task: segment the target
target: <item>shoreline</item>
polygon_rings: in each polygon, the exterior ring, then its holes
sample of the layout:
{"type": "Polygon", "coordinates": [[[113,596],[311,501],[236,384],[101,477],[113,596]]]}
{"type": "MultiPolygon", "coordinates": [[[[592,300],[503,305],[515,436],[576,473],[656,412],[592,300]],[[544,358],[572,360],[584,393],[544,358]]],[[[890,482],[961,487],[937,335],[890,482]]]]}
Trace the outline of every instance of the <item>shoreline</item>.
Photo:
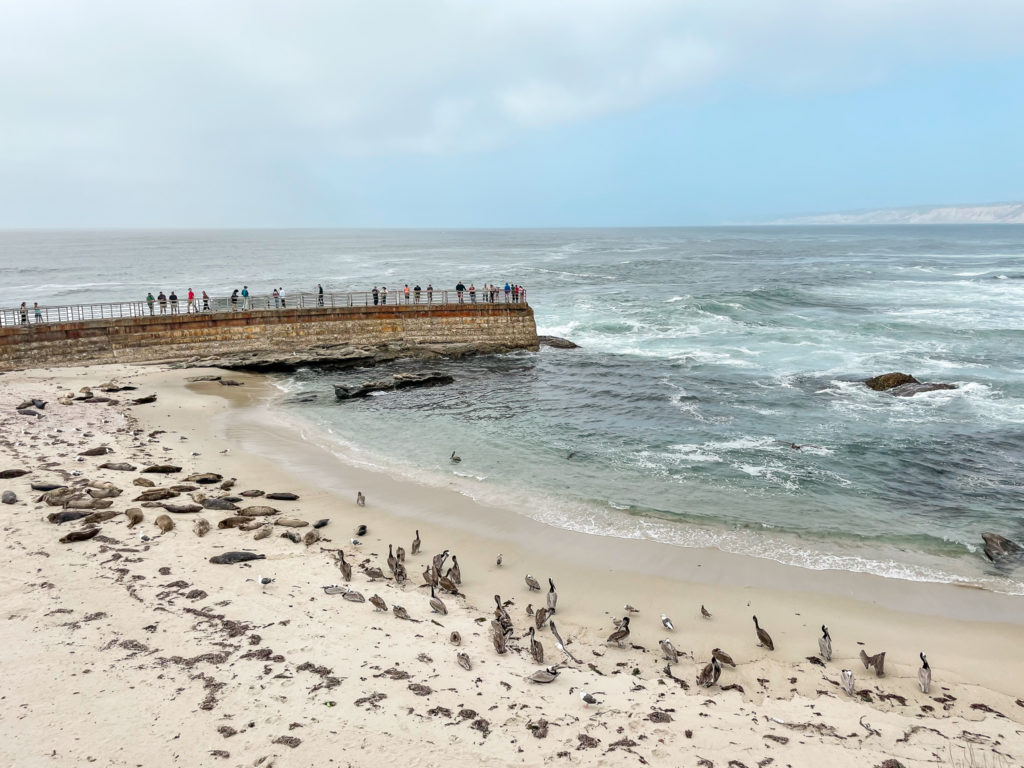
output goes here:
{"type": "MultiPolygon", "coordinates": [[[[118,688],[117,707],[176,714],[154,730],[176,757],[159,764],[252,764],[257,756],[273,754],[278,765],[304,765],[343,752],[353,764],[368,764],[362,750],[387,748],[398,759],[419,759],[422,764],[537,765],[598,748],[609,764],[676,763],[677,754],[756,763],[768,754],[781,764],[871,765],[885,756],[920,766],[965,743],[1011,764],[1024,753],[1024,706],[1013,703],[1024,685],[1022,598],[979,590],[840,572],[807,571],[738,555],[567,531],[475,501],[453,490],[426,487],[346,464],[261,400],[263,377],[232,374],[244,387],[183,383],[207,371],[110,366],[6,375],[7,400],[42,388],[52,403],[38,422],[4,414],[5,423],[36,431],[38,455],[89,477],[116,480],[130,498],[132,474],[96,469],[104,461],[174,460],[190,471],[216,471],[246,487],[298,492],[297,502],[272,502],[285,513],[307,519],[329,518],[322,550],[231,530],[193,536],[188,515],[176,515],[177,531],[158,537],[148,509],[144,529],[154,538],[142,547],[120,518],[103,524],[103,534],[123,542],[63,546],[30,500],[27,477],[2,482],[19,492],[11,527],[24,544],[11,569],[27,586],[6,592],[7,641],[60,653],[71,642],[79,659],[103,659],[108,638],[134,661],[114,669],[106,658],[103,685],[118,688]],[[522,653],[494,654],[486,625],[495,591],[515,603],[509,607],[519,637],[527,627],[525,604],[543,605],[543,593],[529,593],[522,577],[528,572],[559,585],[558,624],[574,655],[598,670],[572,664],[548,687],[522,682],[538,666],[522,653]],[[328,551],[337,548],[381,567],[390,541],[408,547],[418,526],[424,553],[409,559],[409,583],[403,587],[354,575],[354,588],[402,603],[420,623],[411,625],[322,593],[320,586],[341,581],[328,551]],[[131,380],[158,400],[130,411],[122,424],[111,416],[123,408],[53,403],[55,383],[95,384],[113,377],[131,380]],[[432,625],[419,570],[444,547],[459,555],[466,598],[444,596],[450,613],[432,625]],[[53,414],[69,425],[89,411],[83,443],[109,442],[115,454],[79,461],[40,442],[53,428],[53,414]],[[694,676],[714,645],[731,652],[739,666],[724,672],[720,682],[743,690],[694,689],[694,676]],[[69,598],[76,631],[36,604],[40,566],[69,598]],[[657,618],[663,610],[676,621],[672,641],[684,656],[673,671],[691,690],[664,675],[657,643],[666,633],[657,618]],[[634,605],[632,647],[618,649],[603,642],[626,601],[634,605]],[[209,565],[207,557],[220,550],[245,548],[268,555],[254,567],[209,565]],[[822,622],[831,628],[837,655],[824,669],[809,663],[822,622]],[[848,698],[834,687],[841,667],[853,668],[871,703],[848,698]],[[917,651],[928,653],[936,679],[930,698],[916,689],[917,651]],[[856,655],[888,650],[885,678],[867,677],[856,655]],[[457,628],[475,665],[469,673],[456,666],[447,634],[457,628]],[[751,618],[755,611],[776,641],[774,655],[756,647],[751,618]],[[378,679],[385,667],[411,675],[433,691],[421,697],[399,678],[378,679]],[[292,665],[306,658],[338,685],[308,689],[318,678],[292,665]],[[587,711],[578,700],[579,687],[600,692],[605,705],[587,711]],[[105,618],[87,622],[76,614],[102,595],[105,618]],[[177,578],[203,587],[200,599],[162,585],[177,578]],[[227,619],[250,626],[244,642],[221,633],[227,619]],[[170,745],[184,722],[197,729],[193,744],[170,745]],[[277,578],[264,592],[245,582],[260,570],[277,578]],[[296,748],[268,737],[289,734],[288,721],[301,724],[296,748]],[[179,657],[192,664],[146,662],[152,648],[162,644],[162,658],[179,657]],[[360,521],[370,528],[359,549],[346,543],[360,521]],[[182,604],[227,618],[212,622],[181,611],[182,604]],[[189,660],[192,651],[226,655],[218,663],[189,660]],[[114,578],[111,553],[133,565],[114,578]],[[653,707],[676,721],[658,724],[646,718],[653,707]],[[553,727],[546,740],[532,737],[542,719],[553,727]],[[160,618],[149,638],[141,629],[144,616],[160,618]],[[204,689],[217,700],[210,709],[196,707],[204,689]],[[366,508],[353,504],[357,488],[367,494],[366,508]],[[965,730],[982,735],[981,741],[962,742],[965,730]],[[273,650],[244,661],[259,644],[273,650]],[[709,622],[700,618],[701,603],[714,614],[709,622]],[[231,722],[232,738],[216,731],[231,722]],[[475,717],[458,718],[459,705],[475,717]]],[[[31,683],[54,665],[40,650],[14,680],[7,701],[58,744],[60,755],[94,755],[76,726],[53,730],[58,711],[45,707],[31,683]]],[[[67,699],[86,725],[101,719],[108,730],[131,732],[131,719],[111,724],[84,696],[67,699]]],[[[110,765],[127,765],[145,746],[122,743],[101,753],[110,765]]],[[[56,674],[55,689],[82,688],[81,676],[56,674]]],[[[21,760],[32,760],[25,742],[3,747],[21,760]]],[[[560,659],[545,626],[546,665],[560,659]]],[[[7,465],[26,447],[5,446],[7,465]]],[[[4,730],[26,723],[3,716],[4,730]]],[[[204,510],[201,516],[215,522],[223,513],[204,510]]]]}

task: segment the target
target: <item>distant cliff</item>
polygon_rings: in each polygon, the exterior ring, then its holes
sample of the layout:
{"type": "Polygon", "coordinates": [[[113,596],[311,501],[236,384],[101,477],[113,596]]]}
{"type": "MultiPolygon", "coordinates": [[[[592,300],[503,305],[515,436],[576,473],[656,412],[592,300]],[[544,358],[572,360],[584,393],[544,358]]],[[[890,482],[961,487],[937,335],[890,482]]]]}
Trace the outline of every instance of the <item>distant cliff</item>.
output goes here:
{"type": "Polygon", "coordinates": [[[971,223],[990,224],[1024,224],[1024,202],[977,205],[925,206],[856,211],[802,216],[777,220],[770,223],[781,225],[876,225],[967,224],[971,223]]]}

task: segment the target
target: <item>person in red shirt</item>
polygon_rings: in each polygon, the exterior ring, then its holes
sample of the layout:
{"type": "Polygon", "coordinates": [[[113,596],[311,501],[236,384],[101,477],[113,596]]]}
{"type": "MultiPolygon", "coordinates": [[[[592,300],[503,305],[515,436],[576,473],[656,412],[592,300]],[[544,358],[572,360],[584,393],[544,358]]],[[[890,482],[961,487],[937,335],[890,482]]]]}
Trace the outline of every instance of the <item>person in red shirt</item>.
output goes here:
{"type": "Polygon", "coordinates": [[[187,312],[191,313],[196,310],[195,299],[195,295],[193,289],[189,287],[187,297],[188,297],[187,312]]]}

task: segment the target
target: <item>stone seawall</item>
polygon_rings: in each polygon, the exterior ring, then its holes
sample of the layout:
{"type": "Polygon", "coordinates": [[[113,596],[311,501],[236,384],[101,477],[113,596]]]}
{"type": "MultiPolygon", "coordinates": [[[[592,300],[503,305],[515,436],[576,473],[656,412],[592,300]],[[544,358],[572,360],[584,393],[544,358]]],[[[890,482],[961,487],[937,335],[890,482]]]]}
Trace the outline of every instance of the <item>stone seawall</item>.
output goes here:
{"type": "Polygon", "coordinates": [[[533,312],[527,304],[479,304],[431,306],[403,305],[368,307],[302,308],[267,311],[167,315],[2,327],[0,331],[0,371],[58,366],[127,362],[182,361],[198,357],[226,356],[251,351],[282,353],[327,346],[358,346],[404,343],[413,345],[472,344],[488,351],[538,348],[538,340],[533,312]]]}

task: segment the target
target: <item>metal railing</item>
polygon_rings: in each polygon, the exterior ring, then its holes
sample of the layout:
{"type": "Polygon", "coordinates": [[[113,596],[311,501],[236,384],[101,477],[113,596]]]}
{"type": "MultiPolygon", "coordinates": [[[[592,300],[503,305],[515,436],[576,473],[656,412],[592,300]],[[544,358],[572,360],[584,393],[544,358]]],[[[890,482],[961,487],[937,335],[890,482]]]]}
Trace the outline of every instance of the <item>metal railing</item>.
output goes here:
{"type": "Polygon", "coordinates": [[[344,307],[366,307],[419,306],[427,308],[463,304],[527,304],[525,291],[506,294],[503,288],[492,292],[479,289],[474,291],[438,290],[410,290],[408,296],[401,290],[378,291],[376,296],[371,292],[286,294],[283,298],[268,295],[197,297],[191,302],[184,298],[147,301],[113,302],[55,306],[32,305],[21,308],[0,308],[0,326],[26,325],[120,318],[251,311],[271,311],[294,308],[310,309],[344,307]]]}

